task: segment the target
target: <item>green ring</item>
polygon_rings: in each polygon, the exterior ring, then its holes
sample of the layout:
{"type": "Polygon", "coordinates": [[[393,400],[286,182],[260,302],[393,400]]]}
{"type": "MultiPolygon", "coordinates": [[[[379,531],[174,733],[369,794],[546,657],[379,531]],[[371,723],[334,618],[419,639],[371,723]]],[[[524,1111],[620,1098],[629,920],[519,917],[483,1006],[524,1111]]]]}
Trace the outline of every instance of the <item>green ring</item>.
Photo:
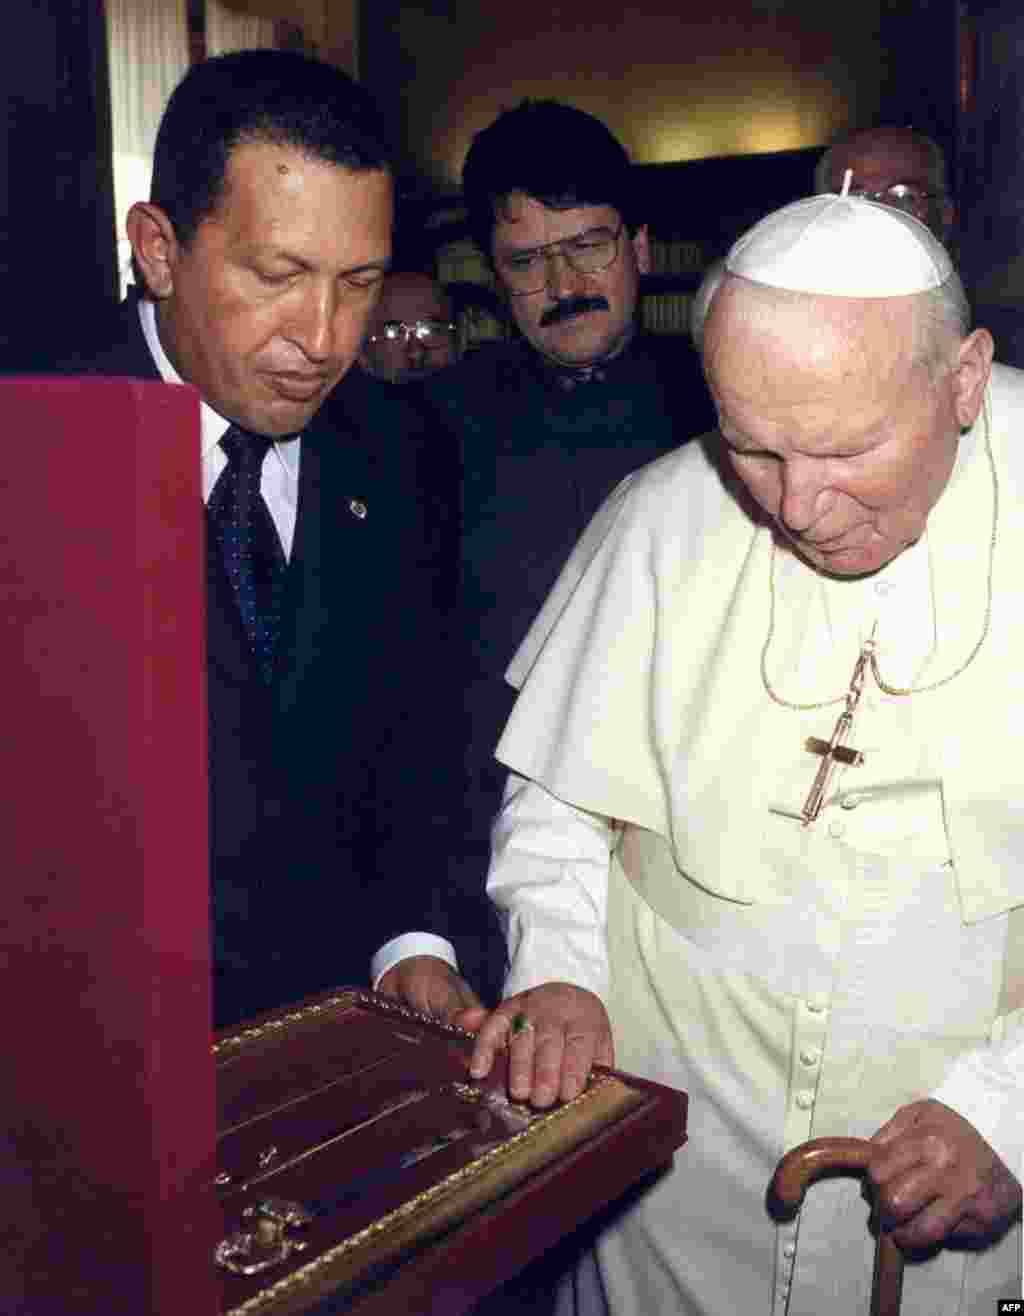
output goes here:
{"type": "Polygon", "coordinates": [[[532,1026],[525,1014],[519,1013],[514,1016],[511,1022],[511,1033],[514,1035],[528,1031],[532,1026]]]}

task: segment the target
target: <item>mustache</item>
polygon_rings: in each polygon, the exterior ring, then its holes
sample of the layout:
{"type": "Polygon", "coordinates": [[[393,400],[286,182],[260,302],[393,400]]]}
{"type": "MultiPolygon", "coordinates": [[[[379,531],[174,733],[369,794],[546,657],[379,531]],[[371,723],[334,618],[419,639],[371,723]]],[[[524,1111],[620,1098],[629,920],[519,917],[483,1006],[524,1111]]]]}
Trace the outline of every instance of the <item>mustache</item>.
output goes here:
{"type": "Polygon", "coordinates": [[[588,297],[580,296],[560,300],[543,312],[539,322],[540,327],[547,327],[592,311],[610,311],[609,303],[602,295],[588,297]]]}

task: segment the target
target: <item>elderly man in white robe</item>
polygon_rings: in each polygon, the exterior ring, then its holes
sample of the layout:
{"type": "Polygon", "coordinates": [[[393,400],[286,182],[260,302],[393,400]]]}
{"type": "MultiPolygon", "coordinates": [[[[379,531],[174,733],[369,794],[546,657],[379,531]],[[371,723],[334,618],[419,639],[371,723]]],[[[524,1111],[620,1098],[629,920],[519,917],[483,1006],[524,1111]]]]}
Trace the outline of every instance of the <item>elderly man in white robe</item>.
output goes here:
{"type": "Polygon", "coordinates": [[[915,219],[865,200],[828,194],[784,208],[754,227],[730,252],[708,310],[702,351],[720,429],[628,477],[596,516],[509,671],[521,692],[497,754],[512,771],[496,835],[488,889],[506,914],[511,962],[506,1001],[488,1016],[473,1010],[475,1074],[487,1072],[497,1047],[510,1046],[512,1096],[543,1106],[578,1094],[592,1061],[608,1062],[690,1092],[690,1139],[672,1169],[608,1228],[571,1290],[615,1314],[867,1313],[874,1245],[863,1185],[846,1178],[816,1184],[796,1222],[776,1224],[765,1209],[765,1190],[780,1155],[806,1139],[833,1134],[869,1138],[880,1225],[907,1256],[903,1308],[907,1316],[992,1315],[997,1298],[1020,1297],[1020,1180],[1024,1135],[1024,711],[1018,670],[1024,643],[1024,374],[992,364],[991,335],[969,327],[963,290],[940,243],[915,219]]]}

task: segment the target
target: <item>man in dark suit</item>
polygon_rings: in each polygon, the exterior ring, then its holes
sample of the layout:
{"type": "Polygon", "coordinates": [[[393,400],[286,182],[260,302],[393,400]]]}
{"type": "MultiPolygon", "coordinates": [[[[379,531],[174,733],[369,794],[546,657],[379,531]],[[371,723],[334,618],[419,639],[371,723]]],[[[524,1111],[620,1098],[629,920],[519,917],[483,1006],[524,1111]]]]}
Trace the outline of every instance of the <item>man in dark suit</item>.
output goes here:
{"type": "Polygon", "coordinates": [[[301,56],[277,51],[247,51],[196,64],[168,103],[157,140],[151,200],[134,205],[127,221],[141,293],[70,364],[74,369],[192,383],[201,397],[203,487],[208,509],[209,689],[212,914],[216,1017],[220,1023],[347,981],[376,980],[381,990],[448,1017],[476,997],[457,969],[452,940],[480,956],[483,896],[448,891],[445,864],[459,795],[452,721],[456,667],[447,648],[439,506],[455,492],[422,489],[424,437],[398,398],[358,393],[347,411],[343,384],[329,424],[316,413],[356,358],[391,255],[392,177],[376,111],[366,94],[336,69],[301,56]]]}
{"type": "Polygon", "coordinates": [[[471,817],[468,864],[486,872],[490,823],[498,809],[506,773],[492,756],[515,696],[503,674],[579,536],[607,494],[628,473],[714,425],[713,411],[696,356],[687,338],[657,338],[637,331],[640,280],[650,266],[648,231],[638,211],[635,180],[626,151],[602,122],[568,104],[524,101],[475,136],[463,168],[463,192],[471,235],[490,264],[518,333],[515,342],[487,346],[422,385],[431,403],[460,442],[463,471],[461,581],[462,623],[470,649],[465,698],[468,725],[467,786],[471,817]]]}

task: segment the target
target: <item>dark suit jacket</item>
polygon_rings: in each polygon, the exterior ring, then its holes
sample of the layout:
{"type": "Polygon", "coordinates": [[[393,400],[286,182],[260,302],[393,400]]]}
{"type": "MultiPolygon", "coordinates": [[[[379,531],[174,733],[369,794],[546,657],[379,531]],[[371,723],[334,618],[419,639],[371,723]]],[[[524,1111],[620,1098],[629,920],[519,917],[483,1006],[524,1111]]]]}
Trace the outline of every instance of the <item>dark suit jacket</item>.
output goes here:
{"type": "Polygon", "coordinates": [[[627,474],[714,425],[714,413],[697,358],[687,338],[639,336],[595,378],[568,388],[525,341],[489,346],[423,384],[425,400],[459,444],[463,469],[459,598],[460,627],[467,639],[464,704],[467,721],[466,766],[470,865],[486,867],[490,823],[499,805],[505,772],[492,756],[515,698],[503,674],[579,537],[602,501],[627,474]]]}
{"type": "MultiPolygon", "coordinates": [[[[446,889],[446,862],[460,799],[458,740],[452,733],[459,666],[451,660],[445,613],[453,564],[445,562],[446,512],[456,488],[430,484],[427,438],[414,411],[369,380],[343,381],[330,405],[331,424],[318,415],[302,435],[298,520],[287,580],[275,683],[265,685],[249,652],[231,589],[215,555],[208,562],[211,895],[217,1020],[220,1025],[339,982],[367,982],[372,953],[394,934],[429,930],[452,938],[471,977],[500,954],[484,911],[482,889],[461,897],[446,889]]],[[[61,369],[66,371],[158,377],[130,301],[104,335],[61,369]]]]}

